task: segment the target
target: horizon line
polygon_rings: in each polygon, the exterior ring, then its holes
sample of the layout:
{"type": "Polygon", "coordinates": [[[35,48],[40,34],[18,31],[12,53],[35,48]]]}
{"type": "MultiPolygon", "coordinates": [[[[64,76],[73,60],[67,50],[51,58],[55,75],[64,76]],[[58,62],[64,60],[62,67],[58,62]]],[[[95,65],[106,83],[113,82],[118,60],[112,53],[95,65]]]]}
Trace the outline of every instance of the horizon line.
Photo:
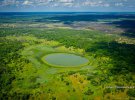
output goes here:
{"type": "Polygon", "coordinates": [[[129,13],[135,13],[135,11],[4,11],[0,11],[0,13],[6,12],[6,13],[19,12],[19,13],[23,12],[21,13],[26,12],[38,12],[36,13],[40,12],[38,13],[42,12],[49,13],[53,12],[58,13],[56,12],[60,13],[58,12],[62,13],[63,12],[66,13],[64,12],[71,13],[81,12],[84,13],[96,13],[94,12],[98,13],[96,12],[101,13],[99,12],[103,13],[102,12],[110,13],[108,12],[114,13],[112,12],[117,13],[118,12],[118,13],[122,12],[129,13]]]}

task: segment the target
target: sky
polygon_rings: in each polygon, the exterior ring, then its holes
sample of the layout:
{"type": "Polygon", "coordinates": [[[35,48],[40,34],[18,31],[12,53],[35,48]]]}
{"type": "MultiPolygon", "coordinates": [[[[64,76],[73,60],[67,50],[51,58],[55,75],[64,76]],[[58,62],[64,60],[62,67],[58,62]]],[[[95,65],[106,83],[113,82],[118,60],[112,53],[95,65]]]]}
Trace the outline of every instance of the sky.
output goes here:
{"type": "Polygon", "coordinates": [[[0,0],[0,12],[135,12],[135,0],[0,0]]]}

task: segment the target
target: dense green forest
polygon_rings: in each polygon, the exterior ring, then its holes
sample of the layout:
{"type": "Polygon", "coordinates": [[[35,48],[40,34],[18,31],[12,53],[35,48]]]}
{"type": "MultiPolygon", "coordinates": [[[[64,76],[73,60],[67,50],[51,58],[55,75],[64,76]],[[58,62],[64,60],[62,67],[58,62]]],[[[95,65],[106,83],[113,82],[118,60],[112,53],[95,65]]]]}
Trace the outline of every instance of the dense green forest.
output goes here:
{"type": "MultiPolygon", "coordinates": [[[[43,27],[37,28],[30,28],[21,27],[23,28],[15,27],[3,27],[3,25],[0,29],[0,91],[0,100],[29,100],[66,100],[112,100],[119,99],[121,100],[126,99],[131,100],[135,99],[135,45],[135,41],[134,37],[129,37],[128,35],[116,34],[111,34],[103,32],[96,30],[79,29],[61,28],[41,28],[43,27]],[[44,55],[57,52],[62,52],[71,53],[88,57],[90,61],[88,65],[80,68],[54,68],[56,67],[46,65],[41,59],[44,55]]],[[[1,22],[1,24],[5,24],[5,22],[1,22]]]]}

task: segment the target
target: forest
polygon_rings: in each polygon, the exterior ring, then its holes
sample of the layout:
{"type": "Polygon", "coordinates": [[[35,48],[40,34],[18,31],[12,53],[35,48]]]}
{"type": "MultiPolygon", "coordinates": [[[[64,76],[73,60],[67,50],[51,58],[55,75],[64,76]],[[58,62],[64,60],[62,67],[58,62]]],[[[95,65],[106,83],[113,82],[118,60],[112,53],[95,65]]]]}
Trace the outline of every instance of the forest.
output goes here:
{"type": "Polygon", "coordinates": [[[123,99],[131,100],[135,100],[135,37],[134,30],[135,22],[135,14],[115,14],[111,13],[99,14],[85,14],[67,13],[62,14],[30,13],[32,14],[24,13],[0,13],[0,84],[0,99],[3,100],[69,100],[118,100],[116,99],[125,100],[123,99]],[[90,62],[86,65],[77,67],[62,67],[49,65],[43,61],[44,56],[56,53],[65,53],[77,55],[87,58],[90,62]],[[97,27],[99,26],[92,26],[93,24],[97,24],[103,27],[104,31],[99,29],[100,30],[93,29],[93,27],[97,27]],[[89,26],[85,26],[87,22],[89,26]],[[113,30],[118,31],[113,33],[113,30]]]}

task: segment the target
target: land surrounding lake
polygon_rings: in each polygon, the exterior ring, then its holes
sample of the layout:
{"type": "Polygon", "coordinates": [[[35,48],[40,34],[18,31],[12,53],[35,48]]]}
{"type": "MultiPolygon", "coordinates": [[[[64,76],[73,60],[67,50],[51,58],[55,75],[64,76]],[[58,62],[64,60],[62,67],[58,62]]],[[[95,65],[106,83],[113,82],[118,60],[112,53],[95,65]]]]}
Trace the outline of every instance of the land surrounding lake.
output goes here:
{"type": "Polygon", "coordinates": [[[135,100],[135,31],[135,13],[88,13],[75,12],[69,13],[43,13],[35,12],[27,13],[23,12],[21,13],[0,13],[0,99],[3,100],[59,100],[118,100],[116,99],[125,100],[123,99],[131,100],[135,100]]]}

